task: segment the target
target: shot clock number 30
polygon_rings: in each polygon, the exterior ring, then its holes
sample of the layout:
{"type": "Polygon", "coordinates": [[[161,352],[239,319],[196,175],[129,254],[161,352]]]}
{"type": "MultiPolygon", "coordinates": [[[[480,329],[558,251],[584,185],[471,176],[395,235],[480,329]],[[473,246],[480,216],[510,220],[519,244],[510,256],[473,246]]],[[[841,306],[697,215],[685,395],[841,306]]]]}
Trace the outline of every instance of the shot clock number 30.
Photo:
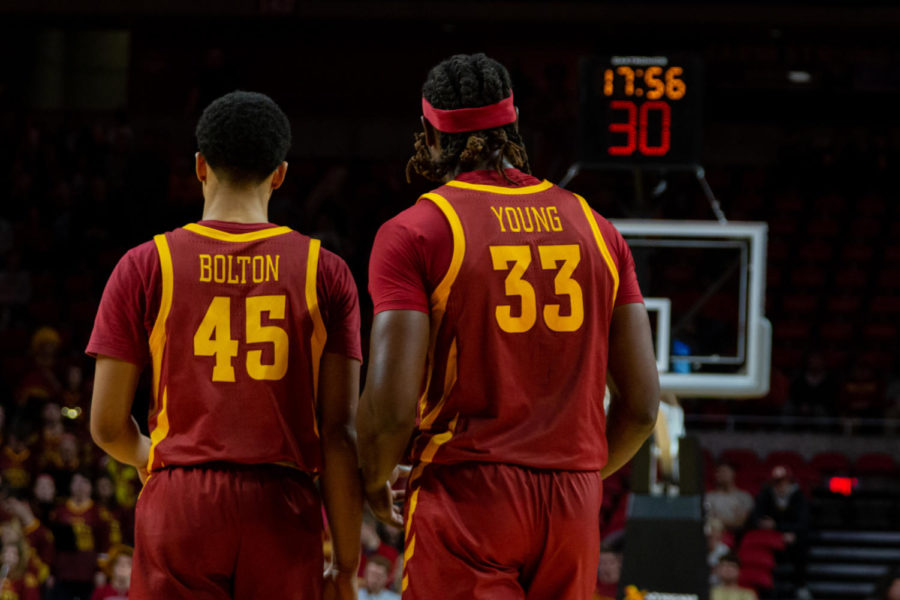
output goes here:
{"type": "Polygon", "coordinates": [[[581,132],[582,158],[592,162],[655,163],[676,163],[691,164],[696,162],[700,137],[699,101],[700,97],[699,69],[695,61],[685,56],[680,59],[666,56],[612,56],[585,60],[582,65],[581,82],[582,125],[581,132]]]}

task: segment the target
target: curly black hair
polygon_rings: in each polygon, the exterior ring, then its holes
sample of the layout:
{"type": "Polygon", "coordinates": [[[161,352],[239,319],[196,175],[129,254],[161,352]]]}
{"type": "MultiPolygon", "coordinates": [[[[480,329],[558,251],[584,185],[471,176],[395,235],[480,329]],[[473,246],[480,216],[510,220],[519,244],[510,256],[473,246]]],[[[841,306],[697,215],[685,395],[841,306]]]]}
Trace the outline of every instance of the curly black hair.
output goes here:
{"type": "Polygon", "coordinates": [[[235,184],[258,183],[265,179],[284,161],[291,143],[290,123],[280,107],[267,95],[255,92],[235,91],[217,98],[206,107],[199,120],[195,131],[199,150],[217,175],[235,184]]]}
{"type": "MultiPolygon", "coordinates": [[[[512,123],[500,127],[479,131],[456,133],[440,133],[441,154],[438,160],[433,160],[426,144],[424,133],[417,133],[415,137],[415,154],[409,159],[406,170],[407,181],[411,179],[411,173],[415,172],[432,181],[440,181],[447,175],[459,171],[472,170],[478,164],[486,161],[501,175],[506,178],[503,168],[505,160],[526,172],[531,173],[527,154],[516,124],[512,123]]],[[[434,108],[447,110],[485,106],[497,103],[509,96],[512,89],[511,79],[505,66],[481,53],[470,55],[458,54],[445,60],[430,70],[423,86],[423,95],[434,108]]]]}

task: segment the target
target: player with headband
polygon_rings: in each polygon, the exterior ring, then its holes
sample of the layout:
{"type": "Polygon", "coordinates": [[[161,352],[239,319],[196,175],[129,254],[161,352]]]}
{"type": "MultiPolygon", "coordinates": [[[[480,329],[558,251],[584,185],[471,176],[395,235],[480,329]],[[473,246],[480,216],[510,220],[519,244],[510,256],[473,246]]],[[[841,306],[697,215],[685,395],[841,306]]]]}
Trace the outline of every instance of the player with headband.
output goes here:
{"type": "Polygon", "coordinates": [[[581,599],[591,597],[598,558],[602,480],[629,460],[654,428],[658,399],[658,381],[648,321],[629,249],[620,234],[579,196],[530,175],[526,151],[519,135],[511,82],[505,67],[482,54],[453,56],[431,69],[423,88],[422,123],[407,170],[442,184],[380,228],[371,254],[369,285],[375,308],[368,375],[357,422],[364,487],[369,504],[381,520],[405,527],[404,599],[581,599]],[[403,515],[394,503],[402,495],[392,491],[391,477],[397,463],[412,463],[403,515]],[[606,416],[603,407],[607,368],[621,391],[606,416]]]}

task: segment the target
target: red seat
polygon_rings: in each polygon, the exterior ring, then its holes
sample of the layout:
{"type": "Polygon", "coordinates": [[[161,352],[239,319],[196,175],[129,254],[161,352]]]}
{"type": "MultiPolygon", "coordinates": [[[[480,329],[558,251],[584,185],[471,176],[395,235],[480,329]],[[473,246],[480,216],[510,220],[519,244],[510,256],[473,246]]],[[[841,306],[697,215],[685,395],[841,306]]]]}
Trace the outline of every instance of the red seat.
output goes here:
{"type": "Polygon", "coordinates": [[[870,239],[877,236],[881,233],[884,224],[882,219],[871,217],[860,217],[850,222],[850,231],[853,237],[859,239],[870,239]]]}
{"type": "Polygon", "coordinates": [[[778,551],[783,550],[785,546],[784,537],[782,533],[774,530],[760,529],[748,531],[741,540],[741,548],[750,548],[754,547],[761,548],[765,548],[771,551],[778,551]]]}
{"type": "Polygon", "coordinates": [[[795,341],[808,340],[811,333],[811,324],[808,322],[794,321],[786,321],[775,324],[775,335],[778,340],[789,341],[795,341]]]}
{"type": "Polygon", "coordinates": [[[790,257],[790,245],[783,239],[774,239],[770,241],[767,251],[768,260],[777,262],[785,260],[790,257]]]}
{"type": "Polygon", "coordinates": [[[879,195],[867,195],[864,196],[856,202],[854,208],[859,214],[866,215],[879,216],[886,212],[887,207],[886,202],[884,197],[879,195]]]}
{"type": "Polygon", "coordinates": [[[799,255],[802,259],[813,262],[823,262],[831,260],[834,254],[834,245],[821,240],[813,240],[800,247],[799,251],[799,255]]]}
{"type": "Polygon", "coordinates": [[[817,288],[823,286],[826,281],[827,274],[824,268],[812,266],[801,266],[791,272],[791,282],[797,286],[807,288],[817,288]]]}
{"type": "MultiPolygon", "coordinates": [[[[900,244],[893,244],[885,247],[883,251],[883,255],[886,260],[891,261],[896,261],[900,260],[900,244]]],[[[892,226],[892,230],[896,228],[900,229],[900,222],[894,222],[896,223],[892,226]]],[[[892,232],[891,239],[896,239],[893,230],[892,232]]]]}
{"type": "Polygon", "coordinates": [[[895,296],[878,296],[873,299],[871,305],[871,312],[880,315],[895,315],[900,312],[900,296],[895,296]]]}
{"type": "Polygon", "coordinates": [[[858,262],[869,262],[874,256],[874,249],[872,245],[864,243],[845,244],[841,250],[841,257],[843,261],[858,262]]]}
{"type": "Polygon", "coordinates": [[[794,235],[798,229],[798,219],[793,215],[783,214],[785,215],[779,215],[775,218],[769,218],[769,225],[770,231],[773,237],[794,235]]]}
{"type": "Polygon", "coordinates": [[[838,285],[846,289],[857,289],[867,284],[869,277],[869,271],[854,266],[839,270],[835,276],[835,280],[838,285]]]}
{"type": "Polygon", "coordinates": [[[852,323],[846,322],[825,322],[820,329],[820,335],[825,340],[839,342],[845,342],[850,340],[858,330],[852,323]]]}
{"type": "Polygon", "coordinates": [[[808,314],[818,308],[820,296],[811,294],[792,294],[784,296],[783,301],[783,306],[785,310],[793,313],[808,314]]]}
{"type": "Polygon", "coordinates": [[[738,583],[741,586],[751,588],[758,591],[765,590],[769,590],[774,587],[772,574],[771,570],[763,569],[755,567],[742,568],[740,572],[738,583]]]}
{"type": "Polygon", "coordinates": [[[878,278],[878,286],[880,291],[889,290],[895,290],[900,288],[900,268],[888,268],[880,271],[878,278]]]}
{"type": "Polygon", "coordinates": [[[825,215],[810,220],[807,225],[807,232],[809,236],[828,237],[836,236],[840,232],[841,226],[841,220],[825,215]]]}
{"type": "Polygon", "coordinates": [[[892,342],[896,341],[898,330],[894,324],[888,323],[870,323],[864,326],[863,332],[866,340],[875,342],[884,341],[892,342]]]}
{"type": "Polygon", "coordinates": [[[844,455],[837,452],[825,452],[814,455],[811,459],[809,465],[823,475],[829,475],[839,473],[848,473],[850,470],[850,460],[844,455]]]}
{"type": "Polygon", "coordinates": [[[864,454],[857,459],[855,463],[855,470],[858,474],[875,475],[885,475],[893,473],[896,468],[896,465],[893,458],[890,454],[878,452],[864,454]]]}
{"type": "Polygon", "coordinates": [[[838,313],[842,315],[857,313],[860,309],[862,305],[862,298],[859,296],[834,296],[827,299],[827,308],[830,313],[838,313]]]}

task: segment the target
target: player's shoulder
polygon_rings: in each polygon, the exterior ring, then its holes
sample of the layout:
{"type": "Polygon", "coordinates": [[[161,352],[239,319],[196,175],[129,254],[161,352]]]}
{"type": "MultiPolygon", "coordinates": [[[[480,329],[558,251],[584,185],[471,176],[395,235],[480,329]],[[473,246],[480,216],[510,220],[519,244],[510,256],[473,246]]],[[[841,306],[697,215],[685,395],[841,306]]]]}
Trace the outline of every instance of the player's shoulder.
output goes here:
{"type": "Polygon", "coordinates": [[[337,275],[350,272],[349,266],[344,259],[337,254],[323,247],[320,248],[318,263],[321,272],[337,276],[337,275]]]}
{"type": "Polygon", "coordinates": [[[377,237],[383,239],[387,237],[409,238],[420,241],[425,241],[436,236],[442,236],[449,233],[449,226],[445,216],[438,206],[426,197],[422,197],[417,202],[386,221],[379,229],[377,237]]]}
{"type": "Polygon", "coordinates": [[[151,239],[129,249],[122,257],[118,265],[133,269],[136,269],[142,273],[146,273],[153,270],[159,262],[159,253],[155,241],[151,239]]]}
{"type": "Polygon", "coordinates": [[[621,234],[612,222],[598,211],[592,207],[590,207],[591,212],[603,237],[608,241],[612,241],[617,246],[624,242],[621,234]]]}

